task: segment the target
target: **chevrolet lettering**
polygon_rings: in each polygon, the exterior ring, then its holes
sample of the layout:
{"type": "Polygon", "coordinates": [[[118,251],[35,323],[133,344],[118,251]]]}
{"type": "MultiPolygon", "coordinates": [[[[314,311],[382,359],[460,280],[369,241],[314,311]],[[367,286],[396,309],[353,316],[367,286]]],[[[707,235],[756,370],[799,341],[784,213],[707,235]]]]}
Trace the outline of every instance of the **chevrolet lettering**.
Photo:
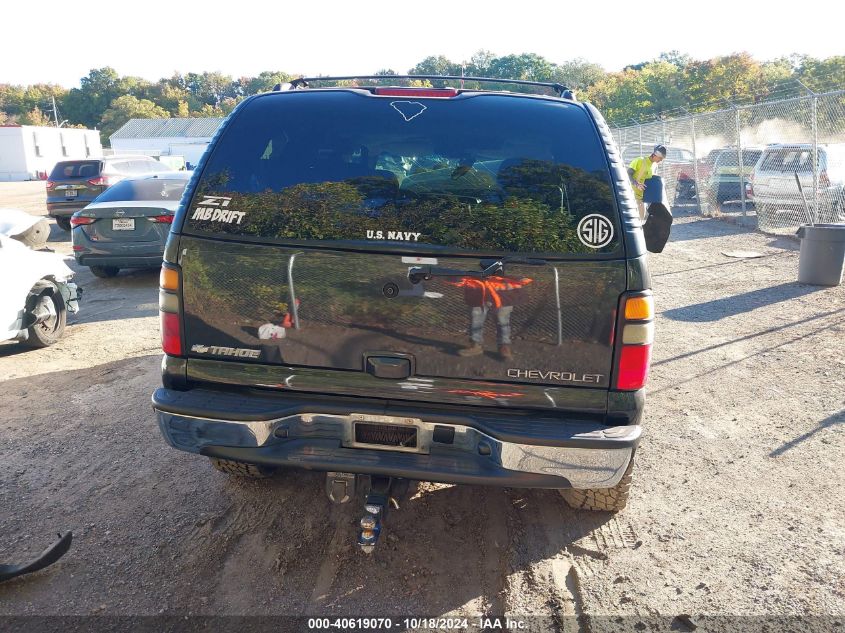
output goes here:
{"type": "Polygon", "coordinates": [[[577,374],[573,372],[546,371],[536,370],[508,369],[507,374],[508,378],[525,378],[534,380],[572,382],[593,383],[598,384],[602,378],[602,374],[577,374]]]}

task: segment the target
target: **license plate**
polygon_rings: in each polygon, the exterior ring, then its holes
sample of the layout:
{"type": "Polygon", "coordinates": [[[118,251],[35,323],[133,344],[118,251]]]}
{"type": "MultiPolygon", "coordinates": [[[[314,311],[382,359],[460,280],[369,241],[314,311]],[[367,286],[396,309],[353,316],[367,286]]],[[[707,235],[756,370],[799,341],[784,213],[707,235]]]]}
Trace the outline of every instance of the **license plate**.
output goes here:
{"type": "Polygon", "coordinates": [[[66,198],[72,198],[77,197],[78,193],[77,190],[73,189],[67,189],[66,191],[65,189],[65,194],[66,198]]]}
{"type": "Polygon", "coordinates": [[[403,418],[399,417],[352,413],[348,416],[352,423],[351,436],[343,445],[352,448],[362,448],[427,454],[429,450],[429,443],[425,436],[421,435],[422,421],[416,418],[403,418]]]}
{"type": "Polygon", "coordinates": [[[135,230],[135,219],[133,218],[128,219],[122,218],[124,219],[112,219],[112,229],[116,231],[123,230],[135,230]]]}

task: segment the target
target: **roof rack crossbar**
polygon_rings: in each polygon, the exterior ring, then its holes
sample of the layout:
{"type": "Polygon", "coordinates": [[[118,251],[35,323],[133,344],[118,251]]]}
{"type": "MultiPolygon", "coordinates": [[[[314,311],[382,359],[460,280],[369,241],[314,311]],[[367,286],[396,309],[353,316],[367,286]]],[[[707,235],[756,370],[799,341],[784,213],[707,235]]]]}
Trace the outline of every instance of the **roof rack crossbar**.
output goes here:
{"type": "Polygon", "coordinates": [[[574,94],[571,89],[559,83],[511,79],[449,75],[355,75],[347,76],[301,77],[294,79],[288,83],[279,85],[276,89],[296,89],[302,87],[308,87],[309,83],[315,81],[346,81],[358,79],[373,80],[389,80],[393,79],[414,80],[449,80],[483,82],[506,84],[526,85],[544,87],[554,90],[560,97],[574,99],[574,94]]]}

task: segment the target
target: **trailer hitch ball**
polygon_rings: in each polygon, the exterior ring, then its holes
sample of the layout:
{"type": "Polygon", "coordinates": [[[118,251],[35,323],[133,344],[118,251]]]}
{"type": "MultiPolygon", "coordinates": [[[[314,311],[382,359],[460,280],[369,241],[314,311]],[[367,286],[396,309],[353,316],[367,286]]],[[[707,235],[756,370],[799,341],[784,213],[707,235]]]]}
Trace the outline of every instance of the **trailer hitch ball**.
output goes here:
{"type": "Polygon", "coordinates": [[[379,537],[381,530],[380,520],[373,514],[367,514],[361,519],[360,524],[361,529],[359,534],[358,543],[362,550],[367,553],[371,553],[374,549],[379,537]]]}

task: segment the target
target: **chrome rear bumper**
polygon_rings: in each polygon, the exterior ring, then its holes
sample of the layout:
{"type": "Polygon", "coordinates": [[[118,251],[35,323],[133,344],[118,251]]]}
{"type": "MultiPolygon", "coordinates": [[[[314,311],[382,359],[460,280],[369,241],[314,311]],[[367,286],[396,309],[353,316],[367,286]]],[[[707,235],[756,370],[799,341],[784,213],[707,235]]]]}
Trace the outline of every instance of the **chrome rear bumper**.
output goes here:
{"type": "Polygon", "coordinates": [[[206,418],[165,411],[155,406],[161,431],[170,445],[177,449],[211,456],[270,465],[288,466],[319,470],[380,474],[432,481],[549,488],[609,488],[617,484],[628,466],[642,431],[639,425],[609,427],[599,424],[561,422],[554,436],[532,444],[503,441],[470,426],[428,422],[420,418],[364,414],[301,413],[273,419],[256,421],[206,418]],[[387,425],[417,429],[413,446],[387,446],[358,441],[355,430],[356,424],[387,425]]]}

